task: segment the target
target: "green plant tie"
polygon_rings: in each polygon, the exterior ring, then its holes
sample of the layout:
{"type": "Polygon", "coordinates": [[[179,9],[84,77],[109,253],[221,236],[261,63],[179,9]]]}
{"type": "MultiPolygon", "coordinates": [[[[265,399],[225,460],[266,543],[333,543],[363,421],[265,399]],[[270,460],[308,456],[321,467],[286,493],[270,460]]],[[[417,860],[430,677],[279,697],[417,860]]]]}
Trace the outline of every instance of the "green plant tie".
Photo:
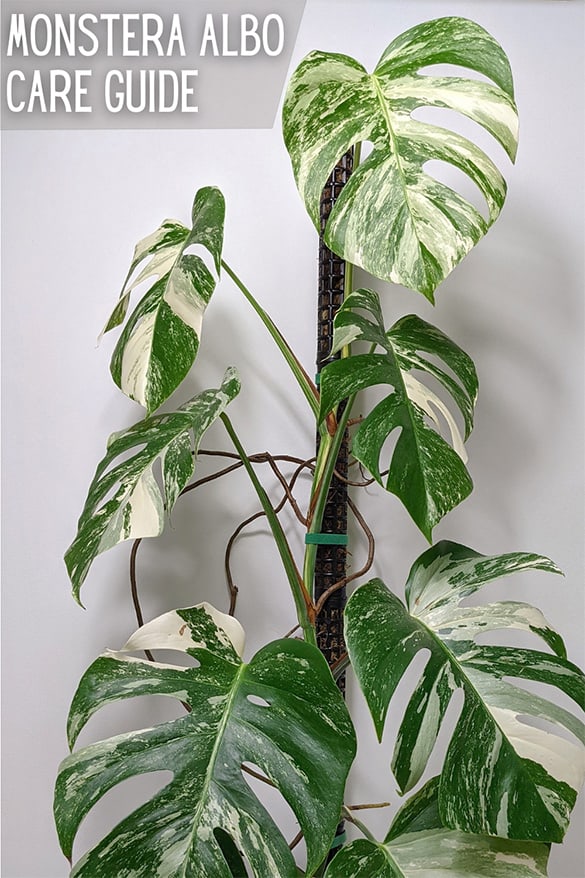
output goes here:
{"type": "Polygon", "coordinates": [[[339,534],[333,533],[305,533],[305,544],[318,545],[348,545],[348,535],[343,533],[339,534]]]}
{"type": "Polygon", "coordinates": [[[347,834],[345,830],[336,836],[333,841],[331,845],[331,850],[336,849],[334,848],[341,847],[347,840],[347,834]]]}

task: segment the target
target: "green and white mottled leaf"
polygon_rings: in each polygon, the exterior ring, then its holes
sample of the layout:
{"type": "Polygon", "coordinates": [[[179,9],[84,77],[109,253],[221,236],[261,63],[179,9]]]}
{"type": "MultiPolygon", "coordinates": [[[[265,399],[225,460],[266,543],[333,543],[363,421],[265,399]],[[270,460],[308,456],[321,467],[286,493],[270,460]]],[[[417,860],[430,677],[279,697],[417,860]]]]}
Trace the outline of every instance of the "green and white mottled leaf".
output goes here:
{"type": "Polygon", "coordinates": [[[107,322],[104,332],[111,330],[125,320],[132,291],[141,283],[152,278],[157,278],[129,318],[114,351],[111,363],[111,372],[115,382],[126,395],[143,405],[149,415],[168,398],[184,378],[194,362],[199,346],[203,315],[216,285],[216,279],[199,255],[184,252],[194,245],[200,245],[211,254],[218,277],[220,270],[225,204],[222,193],[216,187],[205,187],[196,193],[192,211],[192,225],[190,229],[173,220],[165,220],[158,230],[138,243],[118,304],[107,322]],[[130,284],[130,279],[137,267],[150,256],[148,261],[130,284]]]}
{"type": "Polygon", "coordinates": [[[152,771],[171,770],[174,778],[150,800],[129,815],[75,865],[70,875],[85,878],[179,878],[231,878],[230,863],[245,856],[255,878],[297,878],[297,869],[286,840],[242,774],[242,763],[257,765],[286,799],[299,821],[307,843],[309,870],[315,869],[327,853],[339,819],[346,778],[356,750],[355,734],[345,705],[322,654],[308,642],[292,639],[277,640],[262,648],[247,665],[242,662],[243,631],[235,620],[204,604],[167,613],[137,631],[120,652],[106,652],[91,665],[81,681],[71,707],[68,730],[71,747],[90,716],[108,703],[147,694],[166,695],[188,704],[190,712],[176,720],[124,734],[90,745],[66,758],[60,768],[55,795],[55,816],[62,850],[70,859],[78,827],[85,815],[113,787],[130,776],[152,771]],[[197,668],[149,662],[127,654],[145,648],[182,650],[198,662],[197,668]]]}
{"type": "Polygon", "coordinates": [[[229,368],[220,388],[203,391],[174,412],[151,416],[127,429],[114,434],[109,439],[106,453],[96,469],[78,525],[77,535],[64,556],[76,600],[90,567],[97,555],[126,540],[158,536],[164,528],[165,515],[169,515],[179,495],[193,474],[196,456],[203,434],[239,392],[240,385],[236,370],[229,368]],[[155,479],[153,468],[161,460],[163,490],[155,479]]]}
{"type": "Polygon", "coordinates": [[[416,289],[432,301],[435,288],[476,244],[499,215],[506,195],[506,183],[492,160],[470,140],[454,132],[413,118],[413,112],[424,107],[446,108],[463,114],[489,132],[514,161],[517,146],[518,124],[510,65],[500,45],[478,24],[457,16],[428,21],[411,29],[390,43],[372,74],[349,56],[313,51],[301,63],[291,78],[283,107],[283,131],[300,194],[315,225],[320,229],[319,202],[326,180],[339,159],[352,146],[369,140],[373,145],[372,152],[350,177],[331,213],[325,231],[325,241],[332,250],[375,276],[416,289]],[[469,201],[425,172],[424,167],[431,159],[447,163],[465,173],[476,185],[487,203],[489,217],[486,221],[469,201]],[[484,75],[492,81],[421,73],[422,69],[439,64],[452,64],[484,75]]]}
{"type": "Polygon", "coordinates": [[[399,812],[383,844],[363,839],[350,843],[337,854],[326,872],[326,878],[433,878],[537,878],[547,876],[548,845],[536,842],[510,840],[470,834],[443,827],[439,819],[437,796],[437,783],[435,778],[409,801],[399,812]]]}
{"type": "Polygon", "coordinates": [[[406,587],[406,606],[377,579],[356,590],[346,608],[346,637],[350,658],[367,700],[380,739],[391,698],[412,659],[422,649],[429,651],[429,658],[405,710],[395,744],[392,767],[402,792],[411,789],[423,775],[454,690],[463,690],[464,705],[447,750],[439,788],[440,814],[445,825],[467,832],[550,842],[561,841],[585,771],[585,727],[579,719],[544,696],[534,695],[509,682],[508,678],[530,680],[554,686],[585,709],[585,679],[581,671],[567,660],[562,639],[553,631],[540,611],[530,605],[512,601],[464,608],[460,603],[490,581],[513,572],[532,569],[560,572],[550,560],[537,555],[518,553],[488,557],[451,542],[441,542],[424,553],[412,567],[406,587]],[[554,655],[540,650],[478,644],[474,638],[498,629],[524,629],[540,637],[554,650],[554,655]]]}
{"type": "Polygon", "coordinates": [[[423,534],[430,540],[433,529],[443,516],[468,496],[472,489],[472,482],[465,465],[467,458],[464,443],[473,427],[473,415],[478,389],[477,375],[472,361],[467,354],[439,330],[415,315],[403,317],[386,333],[378,293],[362,289],[349,295],[337,314],[334,323],[333,353],[358,339],[382,348],[383,353],[355,354],[329,363],[321,372],[321,400],[320,417],[324,418],[342,400],[368,387],[381,384],[392,386],[392,392],[367,415],[353,436],[352,453],[386,489],[399,497],[423,534]],[[436,393],[422,383],[413,372],[421,372],[437,380],[450,394],[461,414],[465,427],[463,436],[451,411],[436,393]],[[385,442],[394,430],[400,430],[384,484],[381,457],[385,442]],[[440,435],[441,421],[447,427],[451,444],[440,435]]]}

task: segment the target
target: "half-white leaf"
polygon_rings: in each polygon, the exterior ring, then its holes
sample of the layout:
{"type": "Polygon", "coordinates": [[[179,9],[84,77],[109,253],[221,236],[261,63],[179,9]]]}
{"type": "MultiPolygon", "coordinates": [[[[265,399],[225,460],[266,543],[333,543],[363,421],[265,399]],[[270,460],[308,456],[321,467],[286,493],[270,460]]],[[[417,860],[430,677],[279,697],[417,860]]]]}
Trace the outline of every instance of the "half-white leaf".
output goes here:
{"type": "Polygon", "coordinates": [[[111,372],[115,382],[126,395],[142,404],[149,414],[158,408],[171,394],[185,377],[194,362],[199,346],[203,315],[216,285],[216,279],[200,256],[186,251],[190,246],[199,245],[211,253],[217,277],[220,269],[225,207],[223,196],[217,188],[207,186],[196,193],[192,213],[192,225],[190,229],[173,220],[166,220],[159,229],[138,244],[119,301],[103,331],[108,331],[125,321],[131,292],[141,283],[153,277],[157,278],[128,319],[112,357],[111,372]],[[147,257],[151,258],[130,284],[130,276],[147,257]]]}
{"type": "Polygon", "coordinates": [[[204,432],[221,414],[241,389],[235,369],[228,369],[220,388],[203,391],[174,412],[152,416],[110,437],[106,454],[96,469],[78,525],[77,535],[64,556],[76,600],[91,565],[96,556],[125,540],[158,536],[164,528],[165,515],[170,513],[177,498],[193,474],[196,456],[204,432]],[[161,460],[163,487],[162,492],[155,478],[153,468],[157,460],[161,460]]]}
{"type": "Polygon", "coordinates": [[[508,682],[507,678],[530,680],[556,687],[585,709],[585,679],[581,671],[566,659],[563,642],[536,608],[516,602],[503,602],[470,608],[460,607],[463,600],[494,579],[521,570],[538,569],[560,572],[547,558],[523,553],[486,557],[456,543],[441,542],[424,553],[413,565],[406,587],[407,607],[378,580],[372,580],[352,594],[346,609],[346,637],[350,658],[367,700],[380,738],[391,697],[411,661],[422,648],[431,653],[404,713],[394,749],[393,770],[403,792],[414,787],[424,772],[454,690],[463,690],[464,706],[447,750],[439,788],[440,817],[447,826],[467,832],[547,842],[561,842],[585,772],[585,726],[568,710],[508,682]],[[555,652],[479,644],[473,638],[497,629],[525,629],[542,638],[555,652]]]}

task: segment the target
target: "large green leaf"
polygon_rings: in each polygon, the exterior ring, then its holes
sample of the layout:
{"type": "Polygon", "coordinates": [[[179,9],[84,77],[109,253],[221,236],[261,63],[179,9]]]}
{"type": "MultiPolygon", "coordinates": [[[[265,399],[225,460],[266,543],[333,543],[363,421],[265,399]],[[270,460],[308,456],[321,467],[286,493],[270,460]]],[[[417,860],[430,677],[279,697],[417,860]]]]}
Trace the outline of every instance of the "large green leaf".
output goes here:
{"type": "Polygon", "coordinates": [[[443,827],[439,819],[437,803],[437,785],[435,779],[425,786],[399,813],[383,844],[363,839],[350,843],[339,852],[328,868],[325,878],[433,878],[539,878],[547,875],[548,846],[537,842],[516,841],[469,834],[443,827]]]}
{"type": "Polygon", "coordinates": [[[172,413],[151,416],[127,429],[114,434],[109,439],[106,454],[99,464],[89,488],[88,495],[78,523],[77,535],[64,556],[75,596],[78,601],[81,587],[96,556],[125,540],[158,536],[164,528],[165,515],[170,513],[179,495],[193,474],[196,455],[204,432],[219,416],[241,388],[235,369],[228,369],[220,388],[203,391],[172,413]],[[161,460],[163,491],[156,481],[153,468],[157,460],[161,460]]]}
{"type": "Polygon", "coordinates": [[[174,391],[189,371],[198,351],[203,314],[216,285],[216,280],[200,256],[185,250],[198,244],[212,255],[217,276],[220,270],[225,205],[223,196],[217,188],[207,187],[197,191],[192,210],[192,225],[190,229],[173,220],[167,220],[153,233],[138,243],[119,301],[103,331],[106,332],[121,324],[125,319],[132,291],[140,284],[153,277],[158,278],[143,297],[129,318],[114,351],[111,363],[111,372],[115,382],[126,395],[145,406],[149,414],[158,408],[174,391]],[[133,281],[129,282],[134,271],[147,257],[151,257],[133,281]]]}
{"type": "Polygon", "coordinates": [[[463,690],[464,705],[447,750],[439,790],[440,816],[446,825],[466,832],[540,841],[561,841],[585,771],[584,726],[573,714],[539,695],[531,694],[506,680],[510,677],[553,685],[583,708],[585,704],[585,679],[581,671],[566,659],[562,640],[549,626],[540,611],[527,604],[509,601],[477,606],[462,606],[462,602],[491,580],[519,570],[538,569],[559,572],[553,563],[541,556],[519,553],[488,557],[451,542],[441,542],[424,553],[414,564],[406,584],[406,606],[377,579],[356,590],[346,608],[346,637],[350,658],[372,713],[377,733],[381,737],[390,699],[412,659],[421,650],[429,650],[429,658],[405,710],[394,749],[393,769],[401,790],[412,789],[424,772],[454,690],[463,690]],[[477,644],[474,637],[498,629],[524,629],[541,637],[555,652],[477,644]],[[567,740],[566,731],[579,741],[567,740]]]}
{"type": "Polygon", "coordinates": [[[478,390],[475,368],[469,356],[440,331],[415,315],[404,317],[385,333],[378,294],[368,290],[358,290],[349,296],[335,318],[333,352],[356,340],[366,341],[382,348],[383,352],[353,355],[330,363],[321,373],[321,418],[325,417],[342,400],[368,387],[380,384],[390,385],[394,389],[362,422],[352,440],[352,453],[382,485],[380,457],[387,438],[397,428],[400,432],[392,456],[385,487],[400,498],[417,525],[430,541],[435,524],[471,492],[472,482],[465,465],[467,459],[464,443],[473,426],[473,412],[478,390]],[[413,371],[423,372],[440,382],[457,404],[465,425],[464,437],[460,434],[456,421],[442,400],[413,375],[413,371]],[[440,435],[441,417],[448,429],[453,447],[440,435]]]}
{"type": "Polygon", "coordinates": [[[313,51],[301,63],[291,78],[283,108],[283,131],[300,194],[315,225],[320,228],[319,203],[323,187],[336,162],[354,144],[371,140],[374,150],[354,172],[330,214],[324,240],[333,251],[376,276],[418,290],[433,301],[433,291],[483,235],[498,216],[505,198],[506,184],[494,163],[483,151],[462,135],[413,118],[412,113],[422,107],[439,107],[460,112],[487,130],[514,160],[517,144],[517,119],[509,61],[498,43],[480,26],[464,18],[450,17],[421,23],[390,43],[372,74],[349,56],[313,51]],[[487,204],[490,219],[485,220],[470,202],[423,171],[428,160],[439,160],[460,169],[477,185],[487,204]],[[487,76],[493,83],[458,76],[426,75],[420,69],[447,62],[487,76]]]}
{"type": "Polygon", "coordinates": [[[308,642],[292,639],[277,640],[262,648],[247,665],[242,662],[243,630],[235,620],[205,605],[169,612],[139,629],[120,652],[106,652],[94,662],[82,678],[70,712],[68,733],[71,747],[90,716],[109,702],[146,694],[160,694],[179,699],[190,707],[190,713],[152,728],[119,735],[87,747],[63,760],[56,785],[55,814],[62,849],[69,858],[79,823],[96,802],[120,781],[141,773],[168,769],[174,778],[158,793],[126,818],[76,864],[71,874],[88,878],[108,878],[125,875],[134,878],[231,878],[226,856],[237,864],[239,851],[247,859],[256,878],[296,878],[296,867],[286,840],[241,773],[243,762],[258,766],[282,794],[295,813],[306,840],[310,871],[324,859],[337,828],[347,774],[355,753],[355,734],[345,705],[322,654],[308,642]],[[128,651],[162,649],[182,650],[199,662],[196,668],[148,662],[128,655],[128,651]]]}

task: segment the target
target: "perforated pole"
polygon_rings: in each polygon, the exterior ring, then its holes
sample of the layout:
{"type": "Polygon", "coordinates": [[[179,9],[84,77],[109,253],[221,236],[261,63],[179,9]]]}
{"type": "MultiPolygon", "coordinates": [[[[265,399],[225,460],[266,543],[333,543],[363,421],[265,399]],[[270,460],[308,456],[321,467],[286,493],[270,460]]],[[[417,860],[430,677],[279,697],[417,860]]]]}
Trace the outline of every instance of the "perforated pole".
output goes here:
{"type": "MultiPolygon", "coordinates": [[[[323,241],[324,228],[333,206],[353,169],[353,151],[344,155],[333,171],[324,189],[321,200],[321,234],[319,246],[318,304],[317,327],[317,375],[326,364],[340,355],[330,356],[333,336],[333,319],[343,301],[345,286],[345,262],[330,251],[323,241]]],[[[343,612],[346,601],[346,591],[345,587],[333,593],[326,602],[317,620],[317,644],[331,667],[345,652],[343,625],[343,612]]],[[[316,601],[331,586],[346,576],[347,550],[345,545],[327,544],[318,546],[316,557],[314,591],[316,601]]],[[[334,475],[327,497],[321,528],[323,534],[347,535],[347,483],[334,475]]],[[[346,431],[336,464],[336,472],[347,480],[348,466],[348,439],[346,431]]],[[[328,860],[329,861],[343,842],[344,834],[344,824],[340,823],[328,860]]],[[[338,678],[339,689],[345,693],[345,674],[338,678]]],[[[344,402],[339,408],[343,412],[344,402]]],[[[317,435],[317,448],[320,443],[317,435]]]]}

